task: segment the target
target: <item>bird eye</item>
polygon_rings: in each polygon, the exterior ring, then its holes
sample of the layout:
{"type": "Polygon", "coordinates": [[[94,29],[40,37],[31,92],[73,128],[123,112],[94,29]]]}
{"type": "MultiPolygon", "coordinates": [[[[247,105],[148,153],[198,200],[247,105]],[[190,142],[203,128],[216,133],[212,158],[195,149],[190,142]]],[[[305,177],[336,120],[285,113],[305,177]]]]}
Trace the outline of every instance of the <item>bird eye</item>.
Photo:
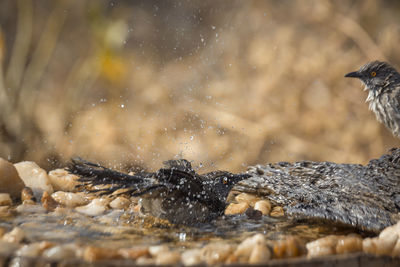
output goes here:
{"type": "Polygon", "coordinates": [[[223,184],[228,184],[228,179],[229,178],[225,177],[223,179],[223,184]]]}
{"type": "Polygon", "coordinates": [[[369,74],[373,77],[377,76],[376,75],[376,72],[372,72],[369,74]]]}

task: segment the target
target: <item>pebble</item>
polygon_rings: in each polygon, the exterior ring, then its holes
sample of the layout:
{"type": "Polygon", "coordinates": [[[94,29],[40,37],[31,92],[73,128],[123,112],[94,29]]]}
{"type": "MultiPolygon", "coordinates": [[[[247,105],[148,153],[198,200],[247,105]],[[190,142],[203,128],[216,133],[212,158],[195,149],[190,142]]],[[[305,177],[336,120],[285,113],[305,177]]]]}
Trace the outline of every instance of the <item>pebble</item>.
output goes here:
{"type": "MultiPolygon", "coordinates": [[[[0,240],[0,254],[4,256],[4,255],[7,256],[12,254],[16,251],[18,250],[19,246],[17,243],[12,243],[2,240],[0,240]]],[[[3,266],[6,266],[4,263],[3,266]]]]}
{"type": "Polygon", "coordinates": [[[365,238],[362,244],[363,252],[376,255],[382,255],[395,256],[399,255],[399,249],[400,244],[398,244],[400,239],[399,240],[400,234],[400,221],[396,224],[386,228],[380,233],[378,237],[372,238],[365,238]]]}
{"type": "Polygon", "coordinates": [[[74,208],[72,207],[82,206],[88,204],[89,200],[86,198],[84,193],[80,192],[76,193],[70,192],[57,191],[51,195],[53,199],[64,206],[74,208]]]}
{"type": "Polygon", "coordinates": [[[43,251],[42,256],[42,257],[54,260],[69,259],[73,259],[77,257],[78,252],[81,248],[76,245],[71,243],[72,244],[57,245],[43,251]]]}
{"type": "Polygon", "coordinates": [[[19,243],[24,239],[25,235],[24,231],[20,228],[18,227],[14,227],[11,231],[3,235],[2,240],[3,241],[13,243],[19,243]]]}
{"type": "Polygon", "coordinates": [[[224,263],[227,258],[233,253],[234,249],[235,248],[231,245],[226,243],[211,243],[202,248],[202,257],[203,261],[210,265],[219,264],[224,263]]]}
{"type": "Polygon", "coordinates": [[[50,171],[48,174],[49,179],[55,191],[76,192],[78,191],[76,186],[80,184],[79,180],[78,182],[79,177],[75,175],[68,172],[67,170],[63,169],[57,169],[50,171]]]}
{"type": "Polygon", "coordinates": [[[54,211],[60,204],[52,198],[50,194],[46,191],[44,191],[44,192],[41,199],[42,206],[48,211],[54,211]]]}
{"type": "Polygon", "coordinates": [[[284,211],[282,207],[280,206],[275,206],[270,213],[270,216],[275,217],[280,217],[284,216],[284,211]]]}
{"type": "Polygon", "coordinates": [[[338,254],[343,254],[361,251],[363,250],[363,241],[361,237],[354,235],[349,235],[338,239],[338,241],[335,250],[337,255],[338,254]]]}
{"type": "Polygon", "coordinates": [[[40,256],[43,250],[47,248],[44,248],[42,243],[45,242],[45,241],[42,242],[38,242],[25,245],[24,245],[18,249],[15,253],[16,256],[31,257],[36,257],[40,256]]]}
{"type": "Polygon", "coordinates": [[[45,213],[46,211],[46,209],[40,205],[38,204],[23,203],[23,204],[17,206],[16,209],[17,212],[20,213],[24,214],[29,213],[33,214],[34,213],[45,213]]]}
{"type": "Polygon", "coordinates": [[[202,255],[202,249],[186,249],[181,255],[181,260],[183,264],[183,265],[187,266],[200,265],[202,262],[203,264],[202,255]]]}
{"type": "Polygon", "coordinates": [[[270,201],[266,200],[258,200],[254,205],[254,209],[259,211],[264,215],[269,215],[271,210],[271,205],[270,201]]]}
{"type": "Polygon", "coordinates": [[[148,257],[150,256],[149,249],[148,247],[135,247],[131,248],[122,248],[118,250],[118,252],[123,258],[130,259],[136,259],[140,257],[144,257],[144,256],[148,257]]]}
{"type": "Polygon", "coordinates": [[[316,240],[308,243],[306,245],[308,252],[307,257],[311,258],[329,255],[350,253],[364,250],[365,251],[374,246],[375,248],[374,240],[367,238],[363,241],[359,236],[352,234],[346,236],[342,236],[330,235],[316,240]],[[367,246],[364,248],[364,244],[367,246]]]}
{"type": "Polygon", "coordinates": [[[11,211],[9,206],[0,206],[0,217],[11,217],[13,215],[11,211]]]}
{"type": "Polygon", "coordinates": [[[34,196],[32,189],[29,187],[24,187],[21,192],[21,201],[23,202],[27,202],[32,203],[36,202],[36,198],[34,196]]]}
{"type": "Polygon", "coordinates": [[[24,182],[20,177],[16,169],[13,164],[7,161],[2,158],[0,158],[0,192],[2,192],[9,193],[13,198],[17,198],[21,195],[21,191],[25,186],[24,182]]]}
{"type": "Polygon", "coordinates": [[[156,245],[154,246],[150,246],[148,249],[149,252],[151,256],[155,257],[159,254],[166,251],[169,251],[169,247],[165,245],[156,245]]]}
{"type": "Polygon", "coordinates": [[[109,202],[104,199],[101,199],[97,198],[99,199],[94,199],[88,204],[84,206],[77,207],[74,209],[80,213],[81,213],[85,214],[89,216],[97,216],[103,214],[106,210],[107,209],[106,207],[108,203],[109,202]]]}
{"type": "Polygon", "coordinates": [[[285,258],[300,257],[305,251],[304,243],[298,238],[294,236],[289,236],[282,240],[280,240],[275,242],[273,248],[273,252],[274,258],[279,258],[277,259],[285,258]]]}
{"type": "Polygon", "coordinates": [[[26,186],[30,187],[33,191],[34,195],[36,199],[40,199],[44,191],[46,191],[51,194],[53,192],[53,188],[51,184],[47,175],[46,171],[39,167],[36,163],[28,161],[24,161],[14,164],[14,165],[19,175],[23,181],[26,186]]]}
{"type": "Polygon", "coordinates": [[[0,193],[0,206],[8,206],[12,204],[12,200],[11,199],[10,194],[6,193],[0,193]]]}
{"type": "MultiPolygon", "coordinates": [[[[267,246],[265,238],[262,234],[257,234],[255,235],[247,238],[239,244],[235,251],[234,250],[234,255],[237,262],[242,263],[248,263],[253,251],[256,246],[267,246]]],[[[268,249],[267,253],[269,258],[270,258],[271,254],[268,249]]],[[[255,256],[253,256],[252,260],[255,260],[255,256]]],[[[262,248],[257,248],[258,251],[262,248]]]]}
{"type": "Polygon", "coordinates": [[[179,252],[177,251],[162,251],[156,256],[155,260],[155,264],[158,265],[174,265],[179,263],[181,257],[179,252]]]}
{"type": "Polygon", "coordinates": [[[250,264],[261,264],[266,263],[270,260],[271,256],[271,253],[269,249],[266,245],[256,244],[253,248],[250,255],[248,262],[250,264]]]}
{"type": "Polygon", "coordinates": [[[124,197],[120,196],[116,198],[109,203],[109,206],[114,209],[127,209],[129,206],[131,202],[129,199],[128,199],[124,197]]]}
{"type": "Polygon", "coordinates": [[[121,259],[122,257],[116,249],[106,248],[95,247],[91,246],[88,246],[84,249],[83,254],[83,258],[85,261],[92,262],[103,260],[121,259]]]}
{"type": "Polygon", "coordinates": [[[236,202],[241,203],[246,203],[250,206],[254,206],[257,201],[260,200],[257,197],[257,196],[246,193],[239,193],[235,198],[236,202]]]}
{"type": "Polygon", "coordinates": [[[244,202],[240,202],[242,203],[231,203],[226,207],[225,211],[225,215],[243,214],[246,210],[250,207],[248,203],[244,202]]]}

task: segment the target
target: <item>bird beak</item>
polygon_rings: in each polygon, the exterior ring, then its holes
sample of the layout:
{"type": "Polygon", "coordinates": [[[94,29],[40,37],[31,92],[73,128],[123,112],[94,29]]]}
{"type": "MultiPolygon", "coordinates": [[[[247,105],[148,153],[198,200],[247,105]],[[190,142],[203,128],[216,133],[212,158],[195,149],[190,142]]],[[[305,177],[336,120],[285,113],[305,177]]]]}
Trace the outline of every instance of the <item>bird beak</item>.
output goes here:
{"type": "Polygon", "coordinates": [[[344,77],[359,78],[361,78],[361,74],[357,71],[353,72],[351,72],[345,75],[344,77]]]}

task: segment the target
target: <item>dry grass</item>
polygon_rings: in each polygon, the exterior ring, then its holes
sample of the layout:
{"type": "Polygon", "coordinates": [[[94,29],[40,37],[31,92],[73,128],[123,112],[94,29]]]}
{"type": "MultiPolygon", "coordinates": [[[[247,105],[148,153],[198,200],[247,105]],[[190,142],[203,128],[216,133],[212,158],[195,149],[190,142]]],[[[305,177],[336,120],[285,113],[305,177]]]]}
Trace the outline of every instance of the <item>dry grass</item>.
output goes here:
{"type": "Polygon", "coordinates": [[[135,166],[157,168],[163,160],[182,156],[209,170],[217,168],[240,171],[250,164],[280,161],[310,160],[365,163],[400,143],[374,117],[364,102],[366,95],[359,82],[343,78],[344,74],[354,70],[369,60],[383,59],[400,68],[400,15],[400,5],[395,1],[239,1],[186,3],[141,1],[117,3],[84,1],[78,3],[43,1],[39,7],[27,0],[19,0],[19,5],[4,2],[0,4],[4,51],[0,98],[4,124],[1,142],[1,156],[16,161],[24,159],[35,160],[48,168],[61,164],[74,154],[124,168],[135,166]]]}

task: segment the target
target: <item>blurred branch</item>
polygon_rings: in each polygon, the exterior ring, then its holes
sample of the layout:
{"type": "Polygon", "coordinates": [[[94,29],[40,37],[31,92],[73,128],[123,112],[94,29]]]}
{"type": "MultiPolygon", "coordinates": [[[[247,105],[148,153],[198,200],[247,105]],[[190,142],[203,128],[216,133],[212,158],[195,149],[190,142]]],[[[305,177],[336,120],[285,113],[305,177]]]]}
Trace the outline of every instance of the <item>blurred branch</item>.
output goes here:
{"type": "Polygon", "coordinates": [[[346,35],[356,43],[367,57],[371,59],[376,59],[378,58],[382,60],[386,60],[386,59],[379,47],[375,43],[365,30],[357,23],[353,20],[345,16],[339,14],[335,16],[334,21],[335,25],[338,25],[339,30],[346,35]]]}
{"type": "Polygon", "coordinates": [[[31,113],[36,102],[37,96],[35,94],[38,88],[38,84],[48,64],[57,42],[60,33],[66,17],[65,7],[65,3],[69,3],[69,1],[63,1],[62,4],[57,5],[49,17],[40,39],[37,45],[37,47],[32,56],[32,60],[27,67],[21,87],[19,98],[19,103],[18,110],[23,110],[27,114],[31,113]]]}
{"type": "Polygon", "coordinates": [[[10,61],[8,66],[6,75],[6,79],[8,86],[12,89],[10,93],[10,100],[15,102],[19,88],[22,78],[23,73],[26,63],[30,45],[31,44],[32,30],[33,19],[32,12],[32,0],[17,0],[18,7],[17,26],[15,40],[10,58],[10,61]]]}

